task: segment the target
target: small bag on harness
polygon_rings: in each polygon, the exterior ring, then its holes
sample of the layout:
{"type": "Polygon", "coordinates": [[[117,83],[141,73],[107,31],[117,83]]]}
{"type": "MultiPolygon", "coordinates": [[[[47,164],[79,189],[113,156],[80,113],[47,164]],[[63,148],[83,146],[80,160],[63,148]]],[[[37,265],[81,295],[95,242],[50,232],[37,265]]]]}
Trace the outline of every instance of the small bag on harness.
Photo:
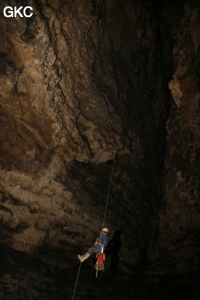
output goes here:
{"type": "Polygon", "coordinates": [[[97,259],[95,266],[96,271],[103,271],[105,270],[104,265],[104,261],[106,260],[106,256],[105,253],[99,253],[97,259]]]}

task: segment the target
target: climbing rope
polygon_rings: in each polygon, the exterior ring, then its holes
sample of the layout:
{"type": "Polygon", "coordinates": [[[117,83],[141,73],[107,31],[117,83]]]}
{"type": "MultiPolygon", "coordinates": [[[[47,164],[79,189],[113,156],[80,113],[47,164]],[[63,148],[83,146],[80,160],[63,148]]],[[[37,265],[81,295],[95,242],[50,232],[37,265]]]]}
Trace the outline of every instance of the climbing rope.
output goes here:
{"type": "Polygon", "coordinates": [[[75,285],[73,293],[72,300],[74,300],[75,295],[78,281],[80,271],[81,267],[81,260],[80,262],[78,271],[75,285]]]}
{"type": "MultiPolygon", "coordinates": [[[[108,202],[109,199],[111,186],[113,174],[116,157],[116,153],[113,161],[111,173],[109,185],[108,192],[107,196],[105,209],[104,214],[102,226],[102,230],[103,229],[105,222],[107,212],[108,202]]],[[[79,276],[81,267],[81,260],[80,262],[78,271],[75,285],[73,293],[72,300],[74,300],[75,295],[78,281],[79,276]]]]}
{"type": "Polygon", "coordinates": [[[116,157],[116,153],[115,155],[112,166],[111,174],[110,179],[108,192],[107,197],[105,209],[103,220],[102,225],[102,230],[105,224],[105,221],[107,212],[108,202],[109,199],[111,186],[113,174],[116,157]]]}

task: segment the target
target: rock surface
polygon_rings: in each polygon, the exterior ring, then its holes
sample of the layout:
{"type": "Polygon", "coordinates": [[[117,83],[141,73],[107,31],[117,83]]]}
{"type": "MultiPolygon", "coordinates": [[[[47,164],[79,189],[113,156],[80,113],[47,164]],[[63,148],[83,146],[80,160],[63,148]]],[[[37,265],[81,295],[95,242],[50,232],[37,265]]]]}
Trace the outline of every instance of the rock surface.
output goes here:
{"type": "Polygon", "coordinates": [[[163,195],[159,211],[159,224],[157,241],[160,246],[156,250],[156,254],[158,265],[158,269],[163,268],[167,271],[181,273],[198,272],[200,265],[200,258],[198,254],[199,245],[200,219],[199,201],[200,173],[199,157],[200,153],[199,102],[199,52],[200,38],[197,32],[197,25],[200,20],[200,8],[196,1],[186,1],[180,11],[182,16],[178,23],[170,18],[170,12],[175,10],[173,4],[163,11],[166,17],[174,43],[173,50],[173,65],[174,69],[173,76],[168,85],[173,97],[173,101],[166,124],[166,154],[165,165],[163,175],[163,195]]]}
{"type": "MultiPolygon", "coordinates": [[[[60,289],[59,300],[71,295],[78,265],[77,254],[85,252],[92,244],[99,233],[103,224],[110,228],[110,238],[117,229],[121,231],[122,246],[120,250],[120,269],[124,276],[122,280],[132,282],[134,272],[151,272],[159,274],[190,274],[198,271],[200,266],[199,249],[200,214],[199,205],[199,134],[199,33],[200,7],[198,1],[167,1],[77,0],[73,1],[49,0],[25,1],[34,8],[33,18],[1,18],[0,57],[0,185],[1,199],[0,205],[2,254],[5,258],[2,274],[2,299],[10,300],[18,292],[18,299],[56,299],[54,292],[60,289]],[[36,288],[31,284],[35,279],[36,288]],[[36,277],[41,279],[42,287],[36,277]],[[66,279],[68,286],[63,287],[66,279]],[[13,273],[12,268],[19,271],[13,273]]],[[[86,288],[84,300],[90,295],[88,279],[82,279],[80,285],[86,288]]],[[[93,263],[91,258],[83,267],[92,277],[93,263]]],[[[128,290],[123,299],[132,299],[135,294],[128,290]]],[[[8,5],[16,5],[15,1],[11,0],[8,5]]],[[[1,12],[5,3],[0,5],[1,12]]],[[[113,261],[108,256],[108,263],[113,261]]]]}

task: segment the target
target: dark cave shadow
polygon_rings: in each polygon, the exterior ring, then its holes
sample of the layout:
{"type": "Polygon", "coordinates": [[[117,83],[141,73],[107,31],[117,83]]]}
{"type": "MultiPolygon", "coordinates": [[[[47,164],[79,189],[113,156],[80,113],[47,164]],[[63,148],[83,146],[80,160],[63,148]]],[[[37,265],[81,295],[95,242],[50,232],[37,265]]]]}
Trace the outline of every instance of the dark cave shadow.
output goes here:
{"type": "Polygon", "coordinates": [[[121,236],[121,232],[120,230],[116,230],[105,251],[105,253],[107,257],[109,256],[111,257],[110,262],[110,266],[109,270],[111,273],[111,275],[119,272],[119,261],[120,263],[119,254],[122,245],[121,236]]]}

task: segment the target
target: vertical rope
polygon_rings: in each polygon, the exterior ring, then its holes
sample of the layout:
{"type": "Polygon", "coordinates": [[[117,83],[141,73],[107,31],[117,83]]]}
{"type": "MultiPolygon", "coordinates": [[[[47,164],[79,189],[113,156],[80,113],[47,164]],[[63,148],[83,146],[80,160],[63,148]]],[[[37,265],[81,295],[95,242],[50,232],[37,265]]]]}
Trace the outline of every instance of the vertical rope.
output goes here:
{"type": "Polygon", "coordinates": [[[108,202],[109,199],[111,186],[113,174],[115,162],[116,157],[116,153],[115,155],[112,166],[111,175],[110,179],[108,192],[107,197],[105,209],[103,220],[102,225],[102,230],[105,224],[105,220],[107,212],[108,202]]]}
{"type": "Polygon", "coordinates": [[[80,262],[78,271],[75,285],[73,293],[72,300],[74,300],[75,295],[78,281],[80,271],[81,267],[81,262],[80,262]]]}
{"type": "MultiPolygon", "coordinates": [[[[113,174],[114,168],[115,163],[116,155],[115,155],[112,166],[111,175],[110,179],[108,192],[107,197],[105,209],[104,215],[103,219],[102,228],[103,229],[105,222],[106,215],[107,213],[108,201],[109,199],[111,186],[113,174]]],[[[74,300],[75,295],[78,281],[80,271],[81,267],[81,262],[80,262],[78,271],[75,285],[73,293],[72,300],[74,300]]]]}

